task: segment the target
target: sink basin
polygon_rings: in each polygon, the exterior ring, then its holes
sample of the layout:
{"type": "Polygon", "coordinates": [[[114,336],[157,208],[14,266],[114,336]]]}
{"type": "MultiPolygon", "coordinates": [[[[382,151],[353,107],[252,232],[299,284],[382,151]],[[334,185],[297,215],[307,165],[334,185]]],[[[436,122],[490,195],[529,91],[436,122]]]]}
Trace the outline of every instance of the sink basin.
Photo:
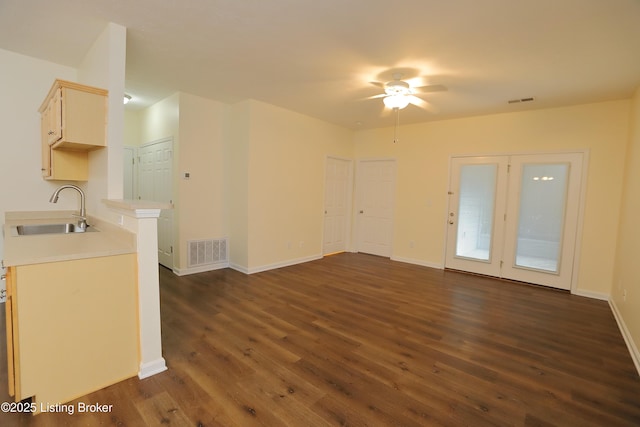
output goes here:
{"type": "Polygon", "coordinates": [[[98,231],[93,228],[82,229],[77,226],[77,224],[71,223],[60,223],[58,224],[43,224],[23,225],[19,225],[12,227],[12,234],[17,236],[24,235],[60,234],[81,233],[89,231],[98,231]]]}

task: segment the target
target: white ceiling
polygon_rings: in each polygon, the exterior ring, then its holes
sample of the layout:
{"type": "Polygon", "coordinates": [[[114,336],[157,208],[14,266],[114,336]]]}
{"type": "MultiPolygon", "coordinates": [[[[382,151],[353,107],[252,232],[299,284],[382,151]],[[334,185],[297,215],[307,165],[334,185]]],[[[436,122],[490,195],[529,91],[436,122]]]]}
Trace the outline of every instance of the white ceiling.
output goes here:
{"type": "Polygon", "coordinates": [[[109,21],[127,27],[126,90],[140,106],[147,106],[179,90],[228,103],[253,98],[352,129],[393,125],[394,115],[384,112],[381,99],[365,99],[382,91],[369,82],[391,80],[394,71],[402,70],[405,78],[424,77],[423,84],[444,84],[449,91],[429,94],[430,111],[411,105],[400,113],[401,124],[481,114],[628,98],[640,83],[640,0],[397,0],[393,1],[353,0],[0,0],[0,48],[77,68],[84,55],[109,21]],[[509,99],[535,97],[535,103],[507,104],[509,99]]]}

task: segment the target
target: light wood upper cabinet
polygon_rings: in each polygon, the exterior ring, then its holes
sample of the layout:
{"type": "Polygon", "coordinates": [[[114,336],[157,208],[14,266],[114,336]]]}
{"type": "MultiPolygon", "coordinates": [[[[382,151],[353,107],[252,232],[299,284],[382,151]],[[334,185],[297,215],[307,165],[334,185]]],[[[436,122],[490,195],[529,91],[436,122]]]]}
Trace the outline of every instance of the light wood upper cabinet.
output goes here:
{"type": "Polygon", "coordinates": [[[56,180],[71,180],[84,181],[88,179],[88,151],[106,147],[107,103],[108,91],[101,89],[62,80],[56,80],[42,104],[39,110],[41,115],[42,175],[45,179],[56,180]]]}
{"type": "Polygon", "coordinates": [[[49,145],[56,149],[91,150],[106,146],[107,97],[108,91],[101,89],[62,80],[56,80],[39,110],[43,117],[43,133],[49,145]]]}

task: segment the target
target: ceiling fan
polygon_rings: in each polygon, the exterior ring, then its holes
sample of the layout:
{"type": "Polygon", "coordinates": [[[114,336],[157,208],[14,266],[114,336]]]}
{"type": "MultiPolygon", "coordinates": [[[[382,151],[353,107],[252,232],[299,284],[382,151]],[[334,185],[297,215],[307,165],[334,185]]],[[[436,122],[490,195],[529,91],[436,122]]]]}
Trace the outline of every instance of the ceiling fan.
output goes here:
{"type": "Polygon", "coordinates": [[[393,110],[396,114],[396,120],[394,130],[394,143],[398,142],[399,113],[400,109],[404,109],[410,104],[425,108],[428,104],[426,101],[416,96],[425,93],[443,91],[448,89],[442,85],[413,86],[407,81],[402,80],[404,74],[395,72],[392,76],[393,80],[386,83],[376,82],[371,83],[384,89],[384,93],[370,98],[382,98],[385,107],[393,110]]]}
{"type": "Polygon", "coordinates": [[[392,76],[393,80],[385,83],[377,82],[372,82],[372,84],[384,88],[384,93],[371,97],[374,98],[382,98],[385,107],[392,109],[402,109],[411,104],[424,108],[428,103],[416,95],[447,90],[446,86],[440,85],[412,86],[408,81],[402,80],[404,74],[395,72],[392,76]]]}

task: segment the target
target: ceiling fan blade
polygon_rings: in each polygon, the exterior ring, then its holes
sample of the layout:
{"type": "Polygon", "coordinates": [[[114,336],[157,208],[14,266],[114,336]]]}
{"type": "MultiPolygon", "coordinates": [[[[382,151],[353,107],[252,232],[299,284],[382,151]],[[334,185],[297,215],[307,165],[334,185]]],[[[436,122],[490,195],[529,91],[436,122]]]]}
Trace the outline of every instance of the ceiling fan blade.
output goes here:
{"type": "Polygon", "coordinates": [[[412,89],[423,93],[428,93],[446,91],[449,89],[446,86],[442,85],[424,85],[426,86],[422,86],[412,87],[412,89]]]}
{"type": "Polygon", "coordinates": [[[376,95],[370,96],[364,99],[370,100],[368,99],[378,99],[383,98],[389,95],[386,94],[380,94],[376,95]]]}
{"type": "Polygon", "coordinates": [[[409,95],[409,102],[414,105],[420,108],[424,109],[433,113],[437,113],[438,111],[432,104],[425,100],[413,95],[409,95]]]}
{"type": "Polygon", "coordinates": [[[370,84],[377,87],[383,88],[385,87],[385,83],[380,82],[376,81],[371,81],[370,84]]]}

